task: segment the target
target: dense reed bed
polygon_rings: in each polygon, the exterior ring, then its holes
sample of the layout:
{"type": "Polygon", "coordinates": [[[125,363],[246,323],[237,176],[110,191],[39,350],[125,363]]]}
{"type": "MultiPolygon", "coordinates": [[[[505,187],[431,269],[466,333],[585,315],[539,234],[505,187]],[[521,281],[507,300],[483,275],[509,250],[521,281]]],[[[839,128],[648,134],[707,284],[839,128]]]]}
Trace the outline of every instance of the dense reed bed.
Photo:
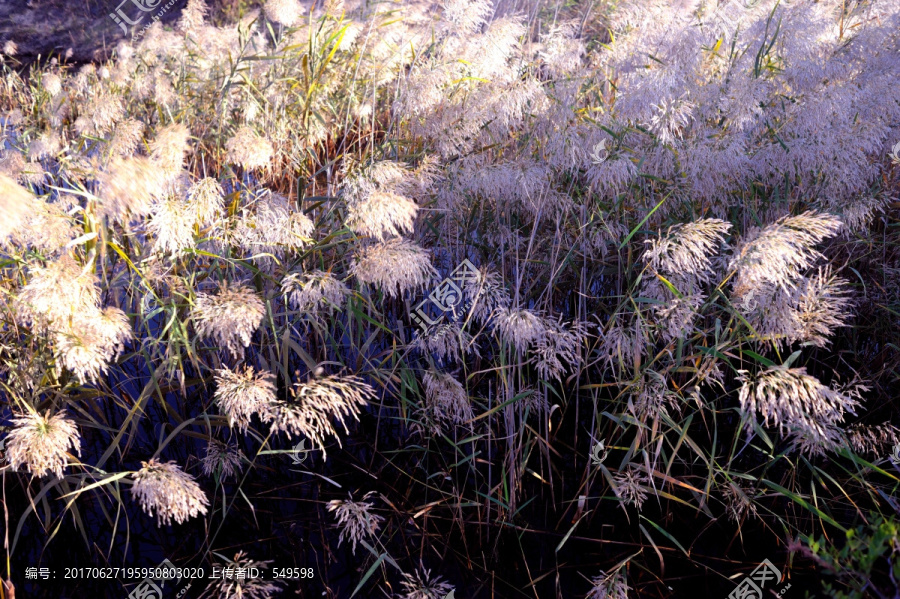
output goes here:
{"type": "Polygon", "coordinates": [[[817,0],[733,2],[635,0],[522,4],[451,0],[445,3],[270,0],[231,24],[213,24],[203,0],[186,0],[176,28],[153,24],[102,64],[72,65],[63,53],[24,66],[8,40],[0,56],[0,410],[3,426],[4,579],[25,597],[128,596],[143,577],[64,576],[66,567],[155,567],[165,559],[180,568],[263,568],[265,578],[188,579],[187,597],[447,597],[728,597],[765,559],[779,574],[759,585],[790,597],[896,597],[900,591],[897,396],[900,361],[900,1],[817,0]],[[25,576],[27,567],[52,568],[55,578],[25,576]]]}

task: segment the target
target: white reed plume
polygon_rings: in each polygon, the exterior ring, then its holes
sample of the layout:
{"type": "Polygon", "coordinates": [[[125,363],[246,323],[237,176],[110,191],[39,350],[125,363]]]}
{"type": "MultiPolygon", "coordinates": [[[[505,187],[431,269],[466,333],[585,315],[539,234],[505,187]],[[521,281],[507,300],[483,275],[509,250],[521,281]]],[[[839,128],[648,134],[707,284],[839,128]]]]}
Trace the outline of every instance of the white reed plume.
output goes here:
{"type": "Polygon", "coordinates": [[[453,321],[430,325],[425,331],[420,330],[410,346],[423,353],[430,353],[442,360],[461,360],[466,354],[480,355],[477,346],[473,341],[473,336],[453,321]]]}
{"type": "Polygon", "coordinates": [[[186,473],[173,461],[163,463],[154,458],[147,462],[142,462],[142,468],[133,475],[132,493],[139,501],[143,510],[150,516],[156,515],[159,526],[170,524],[172,520],[180,524],[190,518],[206,514],[209,503],[207,496],[195,481],[193,476],[186,473]]]}
{"type": "Polygon", "coordinates": [[[699,313],[699,309],[705,299],[704,295],[698,293],[668,300],[668,303],[653,308],[662,330],[663,338],[667,343],[690,334],[694,327],[694,323],[699,313]]]}
{"type": "Polygon", "coordinates": [[[44,267],[36,266],[30,269],[30,279],[22,289],[16,302],[17,312],[20,319],[40,328],[44,328],[54,323],[61,324],[67,322],[74,315],[96,311],[100,300],[100,294],[96,275],[84,269],[68,254],[63,254],[57,259],[49,263],[44,267]]]}
{"type": "Polygon", "coordinates": [[[182,11],[179,23],[179,28],[186,32],[193,32],[199,30],[205,23],[206,16],[209,10],[204,0],[189,0],[182,11]]]}
{"type": "Polygon", "coordinates": [[[124,349],[125,343],[133,338],[133,334],[128,316],[118,308],[108,307],[101,311],[96,309],[76,314],[55,333],[55,354],[58,365],[73,372],[82,384],[98,381],[101,375],[107,371],[112,360],[124,349]]]}
{"type": "Polygon", "coordinates": [[[456,25],[462,34],[469,34],[481,28],[484,23],[486,23],[493,10],[491,4],[491,0],[446,0],[444,3],[444,17],[447,21],[456,25]]]}
{"type": "Polygon", "coordinates": [[[846,280],[832,274],[831,265],[822,267],[812,276],[803,280],[796,316],[798,323],[798,329],[792,337],[819,347],[825,347],[836,328],[846,326],[851,314],[852,302],[846,280]]]}
{"type": "Polygon", "coordinates": [[[151,159],[159,165],[167,174],[172,175],[179,173],[182,169],[185,153],[190,132],[187,126],[181,123],[174,123],[163,127],[157,131],[156,137],[150,145],[151,159]]]}
{"type": "Polygon", "coordinates": [[[36,160],[31,160],[25,163],[22,171],[19,176],[22,181],[32,187],[35,187],[43,184],[47,176],[47,173],[40,162],[36,160]]]}
{"type": "Polygon", "coordinates": [[[377,161],[364,168],[354,170],[356,165],[351,161],[347,162],[344,168],[345,173],[349,172],[342,185],[341,195],[347,203],[348,209],[347,226],[363,235],[368,235],[382,240],[387,236],[397,236],[404,232],[411,232],[418,209],[416,202],[410,199],[410,195],[422,193],[429,185],[430,162],[426,160],[425,165],[414,173],[406,164],[392,161],[377,161]]]}
{"type": "Polygon", "coordinates": [[[635,466],[629,464],[627,468],[623,471],[618,472],[613,478],[616,487],[614,490],[617,496],[625,502],[634,505],[639,511],[647,497],[647,493],[646,488],[649,484],[649,478],[635,466]]]}
{"type": "Polygon", "coordinates": [[[114,158],[105,172],[99,175],[100,184],[98,214],[124,224],[128,221],[128,216],[141,217],[150,213],[155,198],[160,196],[164,193],[166,174],[158,165],[146,158],[140,157],[124,158],[114,158]]]}
{"type": "Polygon", "coordinates": [[[663,99],[659,104],[652,106],[655,110],[648,124],[651,132],[655,133],[662,144],[670,144],[682,137],[682,132],[690,123],[695,105],[682,99],[663,99]]]}
{"type": "Polygon", "coordinates": [[[547,327],[542,318],[530,309],[517,310],[508,308],[501,308],[496,311],[494,318],[494,325],[501,339],[522,354],[534,343],[545,336],[547,327]]]}
{"type": "Polygon", "coordinates": [[[221,577],[213,579],[197,599],[271,599],[274,593],[279,593],[285,582],[281,580],[267,580],[262,577],[251,577],[249,573],[255,571],[263,571],[270,568],[271,560],[259,561],[251,559],[246,556],[246,552],[240,551],[235,556],[233,560],[227,560],[226,564],[217,564],[216,569],[222,573],[221,577]]]}
{"type": "Polygon", "coordinates": [[[45,91],[52,97],[57,96],[62,90],[62,80],[58,74],[50,72],[45,72],[41,78],[41,84],[45,91]]]}
{"type": "Polygon", "coordinates": [[[660,374],[651,370],[647,370],[643,378],[636,383],[631,390],[631,396],[629,400],[629,408],[641,422],[659,418],[664,414],[669,415],[669,409],[677,410],[679,406],[678,397],[668,389],[666,379],[660,374]]]}
{"type": "Polygon", "coordinates": [[[893,146],[892,151],[888,154],[891,159],[892,163],[896,165],[900,165],[900,141],[893,146]]]}
{"type": "Polygon", "coordinates": [[[853,451],[859,454],[877,454],[900,443],[900,429],[889,423],[874,425],[857,424],[849,427],[846,433],[847,444],[853,451]]]}
{"type": "Polygon", "coordinates": [[[194,221],[203,225],[209,225],[222,215],[224,208],[224,190],[217,180],[211,177],[205,177],[192,185],[189,190],[187,198],[188,210],[194,221]]]}
{"type": "Polygon", "coordinates": [[[651,268],[644,282],[644,295],[658,299],[667,299],[673,296],[655,275],[660,274],[682,293],[689,294],[698,290],[700,285],[711,281],[714,274],[712,256],[723,248],[725,237],[731,229],[731,224],[718,219],[710,218],[672,226],[663,237],[645,242],[648,246],[642,260],[651,268]]]}
{"type": "Polygon", "coordinates": [[[412,574],[403,573],[403,577],[400,583],[403,593],[399,595],[400,599],[444,599],[454,590],[454,586],[447,582],[440,576],[432,576],[430,569],[418,569],[412,574]]]}
{"type": "Polygon", "coordinates": [[[194,246],[193,218],[188,204],[179,195],[170,195],[155,204],[147,227],[149,232],[155,237],[152,251],[174,255],[194,246]]]}
{"type": "Polygon", "coordinates": [[[303,382],[297,381],[291,389],[292,398],[289,402],[280,400],[269,402],[260,415],[263,422],[270,424],[272,432],[285,432],[290,439],[295,435],[309,438],[318,449],[325,452],[325,442],[328,437],[334,437],[340,446],[340,439],[333,423],[335,418],[348,433],[346,420],[349,415],[357,420],[360,409],[376,396],[374,389],[360,378],[355,376],[339,377],[335,375],[303,382]]]}
{"type": "Polygon", "coordinates": [[[387,241],[368,246],[362,250],[350,268],[352,274],[362,283],[377,285],[387,296],[399,296],[405,291],[415,289],[428,283],[437,276],[437,270],[431,265],[429,251],[412,242],[404,239],[395,238],[387,241]]]}
{"type": "Polygon", "coordinates": [[[532,348],[532,360],[539,375],[544,379],[560,379],[562,375],[572,367],[576,367],[583,362],[581,348],[587,336],[587,323],[576,321],[571,323],[567,326],[563,324],[560,316],[559,320],[543,319],[544,331],[536,340],[532,348]]]}
{"type": "Polygon", "coordinates": [[[236,370],[222,369],[216,371],[214,375],[216,390],[214,394],[214,399],[221,412],[228,417],[230,427],[237,426],[243,433],[248,429],[252,416],[263,411],[276,400],[276,387],[274,377],[271,373],[264,371],[257,372],[252,366],[245,366],[236,370]]]}
{"type": "Polygon", "coordinates": [[[805,368],[786,368],[782,366],[772,366],[760,374],[752,375],[744,370],[738,371],[742,386],[739,392],[739,399],[743,412],[751,414],[760,413],[764,419],[764,424],[768,425],[770,420],[782,430],[790,427],[808,429],[824,435],[827,429],[832,427],[843,419],[844,412],[856,413],[852,410],[860,403],[850,395],[825,386],[816,378],[807,374],[805,368]]]}
{"type": "Polygon", "coordinates": [[[313,311],[336,308],[341,309],[350,291],[344,283],[330,273],[316,270],[306,273],[293,273],[286,276],[281,284],[281,289],[292,308],[303,311],[313,311]]]}
{"type": "Polygon", "coordinates": [[[61,146],[59,136],[55,133],[45,133],[36,139],[32,140],[28,145],[27,153],[31,160],[35,161],[44,158],[54,157],[59,151],[61,146]]]}
{"type": "Polygon", "coordinates": [[[298,0],[265,0],[264,9],[267,18],[288,27],[292,26],[299,20],[302,10],[302,8],[298,0]]]}
{"type": "Polygon", "coordinates": [[[216,294],[198,293],[191,313],[198,335],[214,341],[222,348],[226,349],[235,357],[243,356],[245,348],[250,344],[252,335],[261,324],[266,312],[264,301],[247,285],[240,283],[231,283],[227,280],[223,280],[216,294]]]}
{"type": "Polygon", "coordinates": [[[119,95],[109,92],[103,92],[91,98],[82,117],[76,123],[76,129],[83,134],[103,134],[112,130],[115,124],[119,122],[124,116],[124,106],[119,95]]]}
{"type": "Polygon", "coordinates": [[[32,248],[41,252],[47,257],[51,257],[57,254],[74,238],[82,234],[84,229],[79,229],[72,218],[67,212],[71,207],[67,201],[58,201],[51,203],[36,199],[30,214],[23,225],[13,232],[10,239],[10,245],[21,251],[27,248],[32,248]]]}
{"type": "Polygon", "coordinates": [[[128,118],[117,124],[109,143],[109,152],[111,156],[118,157],[129,157],[133,155],[139,146],[142,140],[145,126],[142,121],[132,118],[128,118]]]}
{"type": "Polygon", "coordinates": [[[369,492],[364,496],[362,501],[353,501],[351,495],[349,500],[332,500],[328,502],[327,507],[328,512],[334,512],[341,530],[339,536],[339,545],[347,538],[351,540],[354,556],[356,545],[361,541],[374,536],[377,532],[384,518],[372,512],[373,504],[364,500],[372,496],[375,492],[369,492]]]}
{"type": "Polygon", "coordinates": [[[624,368],[633,367],[637,370],[641,357],[647,353],[648,342],[644,325],[639,320],[629,326],[622,323],[624,316],[620,315],[617,322],[603,335],[599,354],[604,360],[609,368],[619,366],[624,368]]]}
{"type": "Polygon", "coordinates": [[[0,174],[0,213],[4,214],[0,222],[0,247],[4,246],[11,235],[23,227],[31,214],[35,205],[35,200],[32,194],[7,176],[0,174]]]}
{"type": "Polygon", "coordinates": [[[631,590],[627,583],[627,578],[623,567],[610,574],[600,571],[599,575],[591,579],[592,587],[585,599],[627,599],[629,590],[631,590]]]}
{"type": "Polygon", "coordinates": [[[472,404],[464,387],[452,375],[435,371],[428,371],[424,376],[426,408],[425,413],[432,426],[432,434],[439,435],[443,433],[443,428],[459,426],[475,417],[472,404]]]}
{"type": "Polygon", "coordinates": [[[464,290],[472,317],[476,322],[485,323],[489,321],[497,311],[510,305],[510,298],[509,293],[500,274],[485,267],[478,269],[474,279],[466,283],[464,290]]]}
{"type": "Polygon", "coordinates": [[[28,413],[16,416],[11,421],[13,425],[5,440],[7,458],[13,470],[18,471],[23,465],[34,477],[41,477],[48,473],[53,473],[59,478],[63,478],[63,472],[68,462],[68,452],[70,447],[80,456],[81,437],[75,423],[61,411],[49,417],[49,410],[43,416],[37,413],[28,413]]]}
{"type": "Polygon", "coordinates": [[[244,217],[237,228],[236,237],[242,247],[253,253],[264,252],[276,254],[283,248],[301,248],[311,242],[315,224],[302,212],[293,209],[288,198],[280,194],[265,189],[256,199],[252,210],[245,211],[244,217]]]}
{"type": "Polygon", "coordinates": [[[811,267],[822,255],[813,247],[823,240],[837,234],[842,226],[841,220],[836,216],[809,211],[797,216],[786,216],[762,229],[753,228],[741,242],[728,267],[736,272],[733,287],[735,296],[744,298],[746,307],[755,295],[777,288],[787,291],[796,288],[803,271],[811,267]]]}
{"type": "Polygon", "coordinates": [[[413,201],[394,192],[375,190],[365,200],[350,203],[346,225],[361,235],[367,235],[377,238],[380,242],[387,236],[398,236],[404,233],[411,233],[419,206],[413,201]]]}
{"type": "Polygon", "coordinates": [[[205,457],[201,460],[201,464],[204,475],[209,476],[213,476],[220,473],[222,479],[227,479],[241,472],[245,458],[244,454],[236,445],[223,443],[215,439],[210,439],[207,445],[206,453],[205,457]]]}
{"type": "Polygon", "coordinates": [[[274,152],[274,148],[270,142],[256,133],[253,129],[247,126],[242,126],[236,132],[226,143],[227,154],[226,159],[229,163],[238,165],[247,170],[264,169],[270,165],[274,152]]]}

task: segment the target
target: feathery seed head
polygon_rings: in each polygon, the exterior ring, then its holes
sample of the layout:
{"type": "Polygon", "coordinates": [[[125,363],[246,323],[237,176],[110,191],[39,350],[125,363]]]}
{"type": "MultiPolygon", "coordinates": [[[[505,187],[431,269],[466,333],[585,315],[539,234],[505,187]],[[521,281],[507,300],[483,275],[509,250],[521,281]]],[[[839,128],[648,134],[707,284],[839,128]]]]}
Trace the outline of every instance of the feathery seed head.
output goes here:
{"type": "Polygon", "coordinates": [[[181,123],[173,123],[162,128],[158,131],[155,139],[150,145],[151,159],[155,162],[170,176],[181,172],[190,132],[187,126],[181,123]]]}
{"type": "Polygon", "coordinates": [[[616,487],[615,491],[616,495],[626,503],[632,503],[639,511],[647,497],[647,493],[645,489],[649,484],[649,478],[636,467],[630,464],[625,470],[619,472],[613,477],[616,487]]]}
{"type": "Polygon", "coordinates": [[[145,126],[143,122],[133,118],[128,118],[117,124],[109,143],[109,151],[112,157],[129,157],[134,154],[142,140],[145,126]]]}
{"type": "Polygon", "coordinates": [[[464,355],[469,354],[479,355],[477,346],[473,341],[473,336],[453,322],[446,322],[429,326],[426,331],[419,331],[411,346],[421,352],[435,355],[439,360],[461,360],[464,355]]]}
{"type": "Polygon", "coordinates": [[[357,257],[349,270],[361,283],[377,285],[387,296],[399,296],[405,291],[418,288],[428,283],[438,275],[430,260],[429,251],[412,242],[398,237],[387,241],[368,246],[357,257]]]}
{"type": "Polygon", "coordinates": [[[346,285],[331,274],[317,270],[307,273],[293,273],[286,276],[281,285],[281,289],[292,308],[304,311],[313,311],[336,308],[341,309],[347,296],[350,292],[346,285]]]}
{"type": "Polygon", "coordinates": [[[400,595],[400,599],[443,599],[449,595],[454,589],[453,585],[445,581],[439,576],[432,576],[430,569],[418,569],[412,574],[403,573],[403,579],[399,582],[404,592],[400,595]]]}
{"type": "Polygon", "coordinates": [[[603,571],[600,571],[599,575],[592,579],[592,589],[585,599],[627,599],[629,590],[632,588],[628,586],[623,566],[611,574],[607,574],[603,571]]]}
{"type": "Polygon", "coordinates": [[[207,514],[208,499],[193,477],[185,472],[173,461],[163,463],[154,458],[147,462],[142,462],[142,468],[134,474],[132,493],[140,502],[142,509],[150,516],[156,515],[159,526],[170,524],[173,519],[180,524],[190,518],[207,514]]]}
{"type": "Polygon", "coordinates": [[[346,419],[349,415],[358,420],[358,411],[376,396],[373,388],[357,376],[342,377],[330,376],[312,380],[305,383],[297,381],[291,391],[293,399],[289,402],[279,400],[269,403],[261,414],[262,422],[271,423],[271,432],[285,432],[290,439],[295,435],[309,438],[318,449],[325,452],[324,444],[327,437],[335,437],[341,443],[332,420],[337,419],[347,433],[346,419]]]}
{"type": "Polygon", "coordinates": [[[7,176],[0,174],[0,213],[4,214],[0,222],[0,247],[4,246],[11,235],[21,228],[32,212],[36,202],[32,194],[7,176]]]}
{"type": "Polygon", "coordinates": [[[753,375],[744,370],[738,371],[742,386],[738,394],[742,411],[753,414],[761,413],[767,426],[770,419],[783,430],[790,427],[809,430],[822,435],[843,419],[844,411],[854,413],[853,409],[860,404],[851,395],[825,386],[816,378],[807,374],[805,368],[785,368],[781,366],[772,366],[761,374],[753,375]]]}
{"type": "Polygon", "coordinates": [[[266,0],[264,10],[267,18],[288,27],[292,27],[299,19],[302,10],[298,0],[266,0]]]}
{"type": "Polygon", "coordinates": [[[206,225],[212,224],[224,209],[224,190],[216,179],[211,177],[205,177],[192,185],[188,193],[188,209],[196,222],[206,225]]]}
{"type": "Polygon", "coordinates": [[[357,544],[362,540],[374,536],[384,518],[372,512],[373,504],[366,501],[375,492],[369,492],[363,497],[363,501],[354,502],[352,497],[348,500],[330,500],[326,507],[329,512],[334,512],[341,530],[339,537],[339,546],[345,538],[351,539],[353,554],[357,544]]]}
{"type": "Polygon", "coordinates": [[[841,220],[836,216],[809,211],[797,216],[786,216],[762,229],[755,228],[751,230],[736,251],[728,268],[737,272],[733,284],[735,297],[744,297],[745,305],[757,294],[771,288],[781,288],[787,291],[796,287],[803,270],[808,269],[822,255],[813,247],[823,240],[837,234],[842,226],[841,220]]]}
{"type": "MultiPolygon", "coordinates": [[[[668,280],[681,292],[687,294],[697,291],[700,285],[710,282],[714,274],[711,256],[724,246],[724,238],[732,226],[728,223],[718,219],[710,218],[670,227],[665,237],[645,242],[649,245],[643,256],[643,260],[651,270],[657,272],[668,280]]],[[[645,280],[643,294],[658,299],[667,299],[673,295],[654,274],[649,274],[645,280]]]]}
{"type": "Polygon", "coordinates": [[[582,361],[580,349],[587,335],[587,324],[579,321],[564,325],[561,318],[557,320],[549,319],[543,319],[544,331],[536,340],[532,348],[533,358],[536,370],[543,379],[560,379],[563,373],[567,371],[566,363],[572,367],[580,365],[582,361]]]}
{"type": "Polygon", "coordinates": [[[109,307],[101,311],[95,308],[87,311],[74,314],[70,321],[57,330],[55,337],[55,354],[59,365],[73,372],[82,384],[99,380],[101,374],[107,371],[110,363],[124,348],[126,342],[133,338],[130,322],[125,313],[119,309],[109,307]]]}
{"type": "Polygon", "coordinates": [[[419,207],[414,201],[395,193],[375,190],[364,201],[350,203],[346,225],[358,233],[374,237],[381,241],[387,236],[398,236],[404,233],[411,233],[419,207]]]}
{"type": "Polygon", "coordinates": [[[46,327],[52,323],[63,324],[76,314],[96,311],[100,301],[96,275],[85,271],[69,254],[63,254],[57,260],[50,262],[44,267],[34,267],[31,271],[31,278],[22,290],[17,300],[17,311],[21,319],[40,328],[46,327]]]}
{"type": "Polygon", "coordinates": [[[215,371],[216,390],[214,394],[214,399],[221,412],[229,417],[229,426],[237,426],[240,431],[245,433],[248,428],[253,415],[261,412],[270,404],[276,400],[276,388],[273,374],[264,371],[256,372],[251,365],[237,370],[222,369],[215,371]]]}
{"type": "Polygon", "coordinates": [[[156,203],[153,209],[147,228],[155,237],[153,251],[176,255],[186,249],[194,246],[193,219],[188,205],[177,195],[169,195],[168,197],[156,203]]]}
{"type": "Polygon", "coordinates": [[[106,172],[100,174],[100,194],[101,202],[98,208],[98,213],[122,224],[127,224],[129,215],[140,218],[150,213],[155,198],[163,194],[165,188],[166,174],[160,167],[145,157],[132,157],[130,158],[113,158],[106,172]]]}
{"type": "Polygon", "coordinates": [[[62,81],[59,75],[49,72],[42,74],[41,81],[42,86],[52,98],[56,96],[62,91],[62,81]]]}
{"type": "Polygon", "coordinates": [[[260,297],[249,287],[241,283],[231,284],[225,279],[220,285],[218,292],[214,295],[199,293],[191,313],[198,335],[216,342],[220,347],[228,350],[234,358],[243,356],[244,350],[250,343],[252,335],[261,324],[265,314],[265,305],[260,297]]]}
{"type": "Polygon", "coordinates": [[[851,315],[850,309],[853,304],[847,286],[847,281],[832,274],[831,266],[827,265],[818,269],[817,274],[803,280],[796,316],[798,321],[798,330],[791,336],[819,347],[825,347],[829,342],[828,338],[833,334],[834,329],[845,326],[851,315]]]}
{"type": "Polygon", "coordinates": [[[492,11],[492,2],[489,0],[446,0],[444,3],[444,18],[449,22],[457,26],[461,33],[466,34],[477,31],[488,19],[492,11]]]}
{"type": "Polygon", "coordinates": [[[442,435],[444,427],[453,427],[458,426],[474,418],[474,412],[467,393],[461,383],[451,375],[435,371],[428,371],[424,377],[426,407],[425,413],[433,435],[442,435]]]}
{"type": "Polygon", "coordinates": [[[179,22],[179,27],[182,31],[189,32],[194,32],[200,29],[205,23],[205,18],[209,10],[204,0],[188,0],[186,5],[181,14],[181,18],[179,22]]]}
{"type": "Polygon", "coordinates": [[[497,310],[494,320],[494,325],[499,334],[501,339],[521,353],[546,334],[547,328],[542,319],[532,311],[528,309],[517,310],[503,307],[497,310]]]}
{"type": "Polygon", "coordinates": [[[28,413],[12,418],[13,427],[6,437],[6,455],[13,470],[18,470],[24,465],[33,476],[40,477],[52,472],[59,478],[63,478],[63,471],[68,462],[67,453],[70,447],[80,456],[81,437],[76,426],[62,411],[50,417],[49,412],[43,416],[36,413],[28,413]]]}
{"type": "Polygon", "coordinates": [[[124,106],[119,96],[115,94],[105,92],[91,98],[84,115],[85,120],[81,122],[79,133],[86,134],[104,134],[112,130],[115,124],[121,120],[124,115],[124,106]]]}
{"type": "Polygon", "coordinates": [[[263,169],[270,165],[274,152],[274,148],[270,142],[256,133],[253,129],[247,126],[242,126],[236,132],[226,143],[227,154],[226,159],[229,163],[239,165],[246,170],[263,169]]]}
{"type": "Polygon", "coordinates": [[[228,560],[226,564],[217,564],[216,568],[223,573],[223,577],[214,579],[197,599],[271,599],[274,593],[280,592],[281,588],[285,583],[281,580],[266,580],[260,577],[241,576],[240,573],[246,573],[256,570],[268,569],[272,560],[258,561],[250,559],[244,551],[239,551],[232,560],[228,560]],[[231,572],[230,576],[224,575],[225,572],[231,572]]]}
{"type": "Polygon", "coordinates": [[[206,455],[201,461],[202,469],[205,476],[212,476],[221,471],[221,478],[226,479],[240,473],[243,467],[243,462],[244,456],[240,449],[234,444],[226,444],[211,438],[207,445],[206,455]]]}

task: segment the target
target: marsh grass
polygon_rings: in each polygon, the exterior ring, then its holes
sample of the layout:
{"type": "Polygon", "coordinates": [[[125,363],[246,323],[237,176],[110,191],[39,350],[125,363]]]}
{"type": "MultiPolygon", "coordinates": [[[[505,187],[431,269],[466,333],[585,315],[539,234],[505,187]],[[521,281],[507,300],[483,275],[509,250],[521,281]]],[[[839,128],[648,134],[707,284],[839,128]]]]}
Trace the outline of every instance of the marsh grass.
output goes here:
{"type": "MultiPolygon", "coordinates": [[[[471,1],[303,5],[274,0],[224,26],[211,25],[201,1],[189,0],[174,31],[155,24],[137,44],[121,43],[109,64],[70,65],[61,57],[25,66],[5,47],[0,82],[0,384],[6,445],[3,467],[6,577],[35,597],[87,591],[101,582],[25,583],[25,564],[155,566],[165,557],[183,568],[235,562],[316,569],[309,584],[210,584],[205,597],[269,597],[280,591],[320,596],[501,597],[727,596],[738,577],[769,558],[814,592],[824,538],[838,538],[897,509],[898,470],[885,459],[900,440],[893,389],[897,385],[900,270],[897,238],[898,166],[888,152],[900,138],[898,3],[760,2],[745,10],[739,28],[716,30],[708,3],[614,2],[559,4],[471,1]],[[465,258],[477,267],[442,320],[422,329],[411,320],[417,305],[434,293],[465,258]],[[601,465],[590,458],[600,440],[609,451],[601,465]],[[303,462],[290,459],[299,441],[309,444],[303,462]]],[[[878,584],[889,590],[890,572],[878,572],[878,584]]]]}

